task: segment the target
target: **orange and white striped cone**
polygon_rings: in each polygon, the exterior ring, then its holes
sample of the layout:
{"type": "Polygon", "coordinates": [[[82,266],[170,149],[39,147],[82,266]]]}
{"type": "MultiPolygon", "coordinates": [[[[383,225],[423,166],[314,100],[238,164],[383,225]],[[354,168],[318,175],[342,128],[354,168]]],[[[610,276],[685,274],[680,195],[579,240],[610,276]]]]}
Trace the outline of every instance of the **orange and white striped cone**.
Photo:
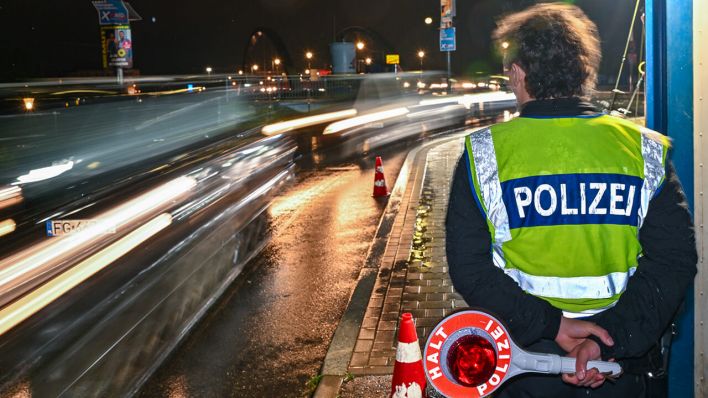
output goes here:
{"type": "Polygon", "coordinates": [[[392,382],[391,398],[421,398],[425,397],[426,383],[426,379],[423,366],[422,357],[414,323],[411,313],[403,313],[401,319],[398,336],[398,342],[392,382]]]}
{"type": "Polygon", "coordinates": [[[381,157],[377,155],[376,159],[375,170],[375,175],[373,193],[373,197],[381,197],[388,196],[389,194],[386,184],[385,179],[382,161],[381,157]]]}

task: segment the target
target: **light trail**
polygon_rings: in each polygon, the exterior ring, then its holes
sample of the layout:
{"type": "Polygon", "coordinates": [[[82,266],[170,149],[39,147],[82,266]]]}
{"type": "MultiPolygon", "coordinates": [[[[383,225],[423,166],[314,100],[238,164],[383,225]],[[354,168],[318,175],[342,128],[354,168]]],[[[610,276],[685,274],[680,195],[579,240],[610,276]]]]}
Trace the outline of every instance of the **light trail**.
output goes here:
{"type": "Polygon", "coordinates": [[[348,109],[341,111],[333,112],[310,116],[286,121],[272,124],[263,127],[262,132],[265,135],[270,136],[290,131],[301,128],[334,121],[354,116],[358,113],[356,109],[348,109]]]}
{"type": "Polygon", "coordinates": [[[340,121],[331,124],[325,129],[323,134],[333,134],[347,129],[385,120],[405,115],[410,112],[406,107],[401,107],[372,113],[354,117],[340,121]]]}
{"type": "Polygon", "coordinates": [[[104,268],[145,241],[170,225],[172,221],[170,214],[163,213],[141,226],[124,237],[81,262],[45,284],[35,289],[30,293],[11,303],[0,311],[0,336],[49,304],[62,295],[104,268]]]}

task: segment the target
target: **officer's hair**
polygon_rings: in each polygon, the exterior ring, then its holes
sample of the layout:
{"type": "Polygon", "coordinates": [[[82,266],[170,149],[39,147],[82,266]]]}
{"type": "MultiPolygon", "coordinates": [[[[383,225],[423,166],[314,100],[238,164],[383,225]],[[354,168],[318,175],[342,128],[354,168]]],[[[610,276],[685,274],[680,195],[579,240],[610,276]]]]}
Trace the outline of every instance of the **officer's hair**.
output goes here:
{"type": "Polygon", "coordinates": [[[597,29],[594,23],[576,6],[559,3],[543,3],[532,6],[523,11],[506,16],[499,21],[493,37],[500,49],[503,42],[508,42],[505,64],[517,63],[526,73],[526,89],[531,96],[537,99],[557,98],[589,95],[595,86],[600,58],[600,53],[597,29]]]}

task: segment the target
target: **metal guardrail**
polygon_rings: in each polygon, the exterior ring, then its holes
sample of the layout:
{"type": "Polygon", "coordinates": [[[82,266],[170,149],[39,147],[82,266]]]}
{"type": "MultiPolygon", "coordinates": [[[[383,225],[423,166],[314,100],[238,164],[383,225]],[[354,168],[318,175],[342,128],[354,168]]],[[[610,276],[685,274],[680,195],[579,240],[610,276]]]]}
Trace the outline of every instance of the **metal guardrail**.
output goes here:
{"type": "MultiPolygon", "coordinates": [[[[217,90],[233,97],[261,100],[316,99],[352,100],[361,94],[362,85],[367,86],[385,84],[387,95],[416,92],[422,88],[418,85],[422,83],[427,91],[433,83],[441,90],[446,77],[440,72],[422,73],[335,75],[276,75],[267,74],[255,75],[223,74],[126,77],[120,85],[115,78],[106,77],[90,78],[67,78],[45,79],[14,83],[0,83],[0,116],[66,109],[93,103],[118,102],[122,100],[133,100],[198,93],[217,90]],[[29,109],[27,100],[33,100],[29,109]]],[[[461,83],[457,89],[464,89],[461,83]]],[[[479,78],[486,81],[490,78],[479,78]]]]}

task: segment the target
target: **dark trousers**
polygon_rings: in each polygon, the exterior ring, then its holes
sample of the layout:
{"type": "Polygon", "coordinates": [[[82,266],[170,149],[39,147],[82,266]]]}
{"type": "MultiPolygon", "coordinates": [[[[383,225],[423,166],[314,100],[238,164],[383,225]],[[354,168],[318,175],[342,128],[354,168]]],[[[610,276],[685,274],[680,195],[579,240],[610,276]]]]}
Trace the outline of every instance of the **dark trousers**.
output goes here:
{"type": "MultiPolygon", "coordinates": [[[[648,398],[662,398],[668,396],[667,379],[650,379],[645,375],[625,373],[615,380],[606,380],[601,387],[594,389],[577,387],[563,382],[559,375],[544,375],[531,373],[518,376],[504,383],[493,396],[497,398],[533,398],[582,397],[633,398],[637,397],[648,398]]],[[[553,340],[542,340],[526,348],[529,352],[554,353],[560,355],[566,354],[553,340]]]]}

